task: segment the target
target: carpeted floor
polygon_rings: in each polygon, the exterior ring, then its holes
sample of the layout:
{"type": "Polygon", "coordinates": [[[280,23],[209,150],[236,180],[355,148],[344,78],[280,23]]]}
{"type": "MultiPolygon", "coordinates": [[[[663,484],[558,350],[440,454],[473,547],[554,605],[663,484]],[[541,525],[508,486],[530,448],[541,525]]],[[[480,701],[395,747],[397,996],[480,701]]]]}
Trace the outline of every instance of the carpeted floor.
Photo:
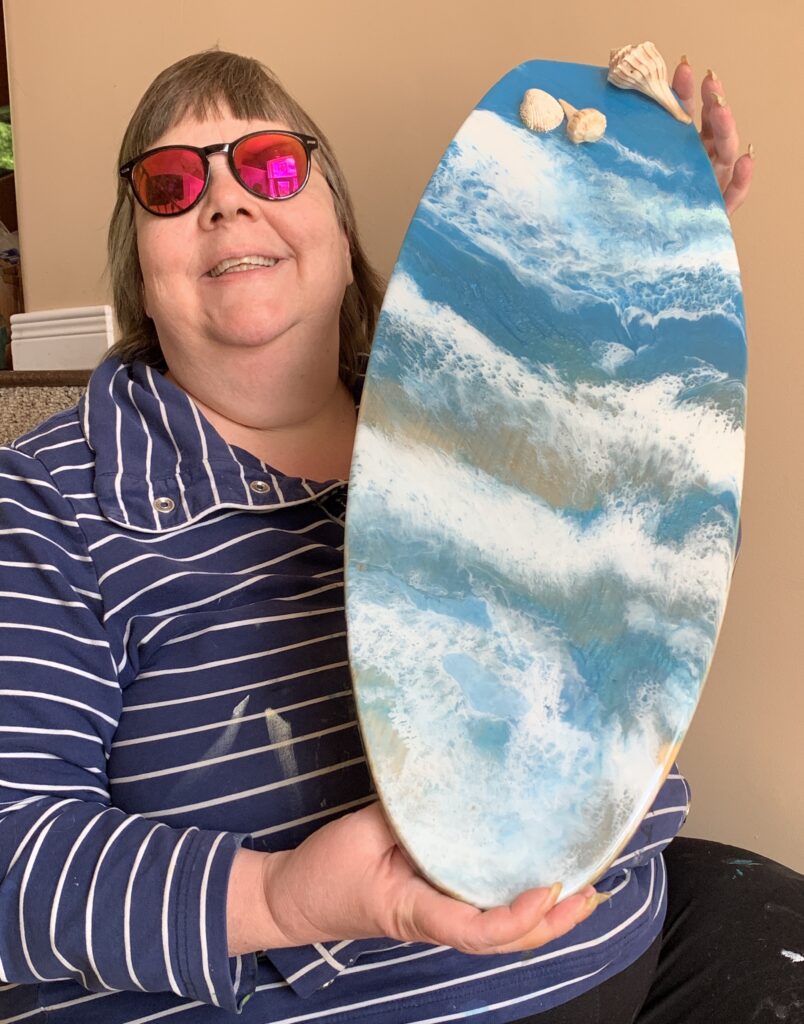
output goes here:
{"type": "Polygon", "coordinates": [[[20,387],[0,388],[0,444],[6,444],[35,426],[55,413],[75,405],[85,388],[79,387],[20,387]]]}

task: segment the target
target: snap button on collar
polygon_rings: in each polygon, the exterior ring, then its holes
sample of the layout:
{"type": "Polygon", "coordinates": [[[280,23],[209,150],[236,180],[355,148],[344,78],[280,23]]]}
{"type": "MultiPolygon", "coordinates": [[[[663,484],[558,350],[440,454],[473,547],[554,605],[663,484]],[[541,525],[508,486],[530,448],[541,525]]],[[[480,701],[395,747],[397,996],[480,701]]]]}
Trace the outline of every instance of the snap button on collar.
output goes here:
{"type": "Polygon", "coordinates": [[[261,494],[268,493],[270,489],[270,485],[266,481],[258,479],[250,481],[250,488],[253,492],[261,494]]]}
{"type": "Polygon", "coordinates": [[[175,502],[169,497],[158,497],[153,502],[153,508],[160,513],[168,513],[174,510],[175,506],[175,502]]]}

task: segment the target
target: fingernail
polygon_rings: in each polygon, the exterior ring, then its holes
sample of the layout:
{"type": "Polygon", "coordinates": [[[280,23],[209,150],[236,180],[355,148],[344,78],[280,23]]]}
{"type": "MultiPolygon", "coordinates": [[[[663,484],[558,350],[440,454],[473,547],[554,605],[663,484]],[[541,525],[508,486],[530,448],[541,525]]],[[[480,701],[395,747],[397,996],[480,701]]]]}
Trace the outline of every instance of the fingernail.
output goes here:
{"type": "Polygon", "coordinates": [[[753,144],[749,143],[748,148],[748,154],[753,161],[755,158],[755,150],[753,144]]]}
{"type": "Polygon", "coordinates": [[[679,64],[689,65],[689,62],[686,54],[684,54],[680,57],[679,64]]]}
{"type": "Polygon", "coordinates": [[[717,81],[718,79],[716,73],[710,67],[706,73],[706,77],[713,81],[717,81]]]}
{"type": "Polygon", "coordinates": [[[546,903],[548,907],[554,906],[558,900],[562,889],[562,883],[556,882],[551,887],[549,891],[546,903]]]}
{"type": "Polygon", "coordinates": [[[721,95],[717,93],[713,93],[712,96],[713,101],[720,107],[724,107],[726,104],[725,98],[721,95]]]}
{"type": "Polygon", "coordinates": [[[611,898],[611,893],[606,893],[596,892],[595,894],[586,898],[585,907],[588,913],[592,912],[599,906],[611,898]]]}

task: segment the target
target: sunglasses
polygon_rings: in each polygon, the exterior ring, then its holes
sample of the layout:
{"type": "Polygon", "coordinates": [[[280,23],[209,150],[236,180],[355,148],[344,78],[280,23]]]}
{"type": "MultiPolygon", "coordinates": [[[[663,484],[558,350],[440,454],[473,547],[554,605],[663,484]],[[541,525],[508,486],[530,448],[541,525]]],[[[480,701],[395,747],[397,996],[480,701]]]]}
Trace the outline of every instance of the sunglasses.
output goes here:
{"type": "Polygon", "coordinates": [[[248,134],[231,142],[199,147],[180,145],[161,146],[144,152],[122,166],[118,173],[130,183],[135,198],[144,209],[157,216],[175,216],[189,211],[201,200],[209,184],[210,170],[209,155],[226,152],[230,169],[235,178],[249,193],[266,200],[283,200],[298,195],[309,179],[313,152],[318,146],[317,138],[288,131],[260,131],[248,134]]]}

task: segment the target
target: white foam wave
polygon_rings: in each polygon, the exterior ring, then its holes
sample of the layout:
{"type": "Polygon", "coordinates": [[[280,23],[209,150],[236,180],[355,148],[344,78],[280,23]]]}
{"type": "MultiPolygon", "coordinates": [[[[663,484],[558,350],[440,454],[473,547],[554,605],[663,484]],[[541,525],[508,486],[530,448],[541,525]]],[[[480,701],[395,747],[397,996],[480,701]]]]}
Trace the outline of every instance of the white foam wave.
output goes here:
{"type": "Polygon", "coordinates": [[[614,500],[585,528],[538,499],[470,466],[458,463],[437,449],[398,438],[391,440],[378,429],[360,425],[353,482],[360,493],[360,514],[366,524],[383,519],[394,535],[416,538],[438,550],[438,545],[459,545],[463,564],[487,566],[533,595],[549,588],[571,600],[584,586],[605,586],[625,594],[630,601],[641,599],[662,614],[700,620],[713,626],[719,622],[731,570],[731,523],[705,524],[691,530],[680,544],[663,544],[654,537],[662,509],[655,502],[614,500]]]}
{"type": "MultiPolygon", "coordinates": [[[[507,122],[492,111],[475,111],[463,125],[424,199],[424,205],[453,229],[460,229],[472,243],[504,263],[519,280],[547,285],[554,301],[564,307],[596,298],[617,304],[639,284],[646,286],[679,277],[687,286],[678,288],[677,308],[691,312],[724,308],[739,281],[739,269],[725,210],[715,205],[691,209],[687,198],[663,192],[648,180],[623,177],[600,168],[592,158],[569,152],[551,136],[540,136],[507,122]],[[689,288],[690,276],[696,276],[697,287],[689,288]],[[700,272],[712,269],[717,273],[705,275],[700,272]]],[[[647,313],[659,311],[643,303],[647,313]]]]}
{"type": "Polygon", "coordinates": [[[625,620],[629,629],[635,633],[646,633],[660,639],[679,660],[687,663],[692,671],[695,665],[706,664],[712,648],[712,640],[711,633],[692,621],[668,622],[657,614],[656,608],[644,600],[638,599],[627,602],[625,620]]]}
{"type": "Polygon", "coordinates": [[[742,330],[742,322],[738,315],[731,309],[727,302],[722,304],[697,311],[691,311],[678,306],[670,306],[663,308],[657,313],[638,306],[630,306],[621,310],[621,318],[624,324],[630,324],[634,322],[654,328],[662,321],[671,319],[695,322],[709,316],[715,316],[725,320],[742,330]]]}
{"type": "Polygon", "coordinates": [[[612,148],[620,159],[635,165],[648,174],[656,174],[667,178],[675,176],[681,173],[688,177],[689,173],[685,167],[681,169],[676,166],[670,166],[658,158],[648,157],[636,151],[625,145],[611,135],[605,135],[598,144],[612,148]]]}
{"type": "Polygon", "coordinates": [[[440,401],[457,409],[481,409],[484,420],[514,423],[526,442],[559,458],[565,477],[611,493],[618,485],[644,476],[648,466],[650,478],[676,495],[698,486],[717,494],[727,490],[740,498],[745,433],[730,411],[678,399],[690,385],[721,381],[726,375],[705,366],[681,374],[666,374],[646,382],[566,383],[558,378],[534,373],[525,363],[499,347],[448,306],[426,300],[411,277],[398,273],[391,282],[385,300],[385,311],[397,319],[399,331],[420,343],[420,351],[438,359],[437,385],[431,357],[426,365],[411,360],[406,373],[405,388],[430,410],[440,401]]]}
{"type": "Polygon", "coordinates": [[[597,356],[596,364],[607,373],[612,375],[634,357],[635,352],[626,346],[616,342],[609,342],[602,339],[598,339],[592,343],[592,349],[597,356]]]}
{"type": "MultiPolygon", "coordinates": [[[[353,662],[358,672],[396,681],[396,685],[361,692],[368,705],[381,704],[406,752],[402,760],[378,759],[379,787],[394,819],[405,824],[404,834],[415,855],[435,870],[443,885],[459,878],[476,902],[487,906],[515,896],[527,884],[549,884],[560,877],[570,891],[590,876],[589,860],[598,868],[611,856],[613,843],[657,782],[662,738],[655,719],[663,699],[659,688],[628,709],[629,728],[610,722],[604,725],[594,711],[595,695],[591,693],[584,727],[562,715],[562,694],[581,680],[569,651],[554,631],[536,628],[529,620],[486,596],[488,620],[481,628],[442,612],[416,608],[397,591],[373,589],[371,574],[362,574],[353,582],[360,599],[352,601],[353,662]],[[445,665],[455,652],[468,653],[496,679],[496,689],[518,693],[525,708],[507,723],[493,713],[477,709],[445,665]],[[498,729],[492,748],[478,741],[478,728],[498,729]],[[465,849],[473,849],[472,864],[466,864],[465,849]]],[[[384,732],[372,737],[371,715],[364,722],[372,740],[382,746],[384,732]]]]}

